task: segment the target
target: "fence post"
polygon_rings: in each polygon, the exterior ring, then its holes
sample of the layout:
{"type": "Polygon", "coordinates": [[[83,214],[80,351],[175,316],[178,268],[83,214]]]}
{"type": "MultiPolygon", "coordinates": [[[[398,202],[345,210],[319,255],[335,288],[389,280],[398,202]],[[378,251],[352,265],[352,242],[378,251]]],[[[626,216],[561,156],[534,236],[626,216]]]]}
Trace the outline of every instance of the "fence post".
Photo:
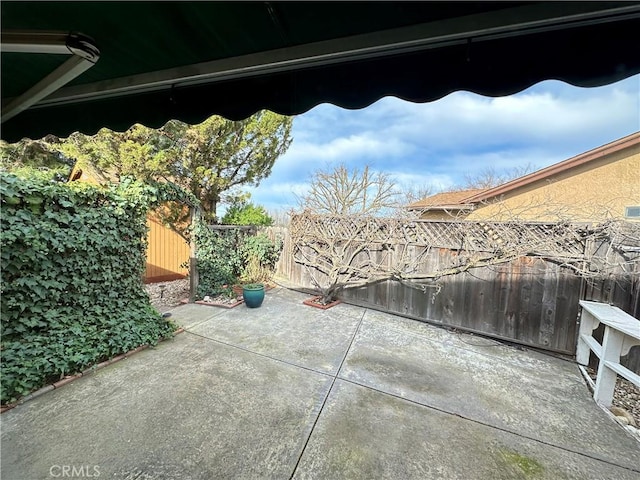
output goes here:
{"type": "Polygon", "coordinates": [[[190,238],[190,264],[189,268],[190,286],[190,301],[191,303],[195,302],[199,281],[199,277],[197,265],[197,247],[196,245],[194,228],[197,222],[199,222],[200,216],[200,212],[199,207],[191,207],[191,226],[192,228],[190,238]]]}

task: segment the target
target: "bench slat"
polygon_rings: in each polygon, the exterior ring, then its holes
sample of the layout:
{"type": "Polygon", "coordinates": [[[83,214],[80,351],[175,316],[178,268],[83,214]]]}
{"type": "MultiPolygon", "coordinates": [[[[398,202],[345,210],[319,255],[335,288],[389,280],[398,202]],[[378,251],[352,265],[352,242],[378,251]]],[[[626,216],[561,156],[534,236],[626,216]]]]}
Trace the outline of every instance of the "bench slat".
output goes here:
{"type": "Polygon", "coordinates": [[[625,378],[640,388],[640,375],[635,374],[635,373],[623,366],[617,363],[610,362],[609,360],[605,362],[606,367],[612,370],[621,376],[625,378]]]}
{"type": "Polygon", "coordinates": [[[599,358],[603,357],[602,356],[602,346],[590,335],[583,334],[580,337],[589,347],[594,354],[599,358]]]}

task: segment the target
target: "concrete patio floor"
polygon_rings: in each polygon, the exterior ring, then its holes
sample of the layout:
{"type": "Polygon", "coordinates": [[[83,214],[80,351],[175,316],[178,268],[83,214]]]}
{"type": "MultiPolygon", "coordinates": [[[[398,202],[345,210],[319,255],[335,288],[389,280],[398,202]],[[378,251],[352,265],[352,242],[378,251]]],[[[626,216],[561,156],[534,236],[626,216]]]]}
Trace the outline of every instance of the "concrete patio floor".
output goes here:
{"type": "Polygon", "coordinates": [[[173,310],[173,319],[187,329],[185,333],[16,407],[2,415],[1,471],[3,480],[62,478],[65,466],[69,475],[133,480],[168,479],[516,479],[640,479],[640,444],[595,405],[575,364],[536,352],[515,348],[475,336],[451,332],[408,319],[343,304],[324,312],[301,304],[306,295],[280,288],[268,292],[262,308],[249,310],[243,305],[231,310],[189,304],[173,310]]]}

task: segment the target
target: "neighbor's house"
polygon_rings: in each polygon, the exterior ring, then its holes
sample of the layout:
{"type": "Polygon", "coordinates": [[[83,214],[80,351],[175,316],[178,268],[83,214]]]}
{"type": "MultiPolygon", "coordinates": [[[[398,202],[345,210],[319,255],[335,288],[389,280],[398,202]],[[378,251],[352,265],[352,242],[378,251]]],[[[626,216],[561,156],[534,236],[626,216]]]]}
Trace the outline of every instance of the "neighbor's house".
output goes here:
{"type": "Polygon", "coordinates": [[[420,212],[420,218],[435,220],[465,219],[470,220],[506,220],[517,219],[537,221],[600,221],[613,218],[640,219],[640,131],[633,134],[493,188],[440,193],[423,199],[408,206],[408,210],[420,212]]]}
{"type": "Polygon", "coordinates": [[[465,199],[476,195],[485,191],[487,189],[470,189],[466,190],[462,190],[443,192],[430,196],[411,204],[407,207],[409,210],[421,212],[420,218],[431,220],[451,220],[455,218],[463,218],[467,216],[469,212],[473,210],[474,204],[465,202],[465,199]]]}
{"type": "MultiPolygon", "coordinates": [[[[162,282],[185,278],[189,270],[180,266],[189,261],[190,253],[189,245],[179,234],[162,224],[156,216],[150,213],[147,218],[147,225],[149,229],[147,240],[146,267],[144,278],[145,283],[162,282]]],[[[89,165],[80,165],[76,163],[73,168],[68,181],[82,181],[95,184],[103,184],[115,180],[89,165]]]]}

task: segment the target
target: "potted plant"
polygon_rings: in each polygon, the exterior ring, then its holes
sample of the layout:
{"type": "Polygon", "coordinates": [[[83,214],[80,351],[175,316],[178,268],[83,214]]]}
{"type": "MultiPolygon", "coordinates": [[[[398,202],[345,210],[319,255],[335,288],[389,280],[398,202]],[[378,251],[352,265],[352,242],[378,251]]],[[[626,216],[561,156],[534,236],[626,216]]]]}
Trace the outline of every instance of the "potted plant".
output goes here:
{"type": "Polygon", "coordinates": [[[256,308],[260,307],[264,299],[265,295],[265,289],[264,284],[260,283],[250,283],[243,285],[243,298],[245,303],[248,308],[256,308]]]}
{"type": "Polygon", "coordinates": [[[245,303],[248,308],[255,308],[260,307],[264,299],[265,291],[265,286],[259,273],[259,264],[256,263],[254,257],[250,257],[249,261],[241,278],[242,284],[242,297],[245,303]]]}

